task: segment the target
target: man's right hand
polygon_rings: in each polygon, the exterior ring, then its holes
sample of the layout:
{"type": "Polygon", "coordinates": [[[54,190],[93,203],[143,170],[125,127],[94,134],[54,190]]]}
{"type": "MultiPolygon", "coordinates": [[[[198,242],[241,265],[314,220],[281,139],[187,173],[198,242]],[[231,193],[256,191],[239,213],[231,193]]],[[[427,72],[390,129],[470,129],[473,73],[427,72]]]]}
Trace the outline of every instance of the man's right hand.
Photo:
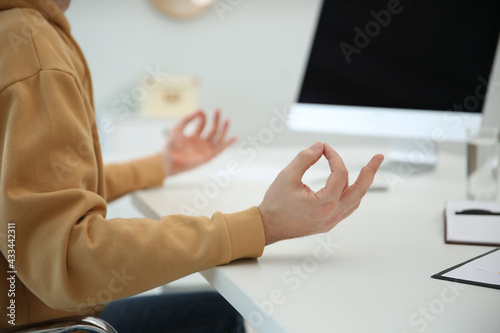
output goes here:
{"type": "Polygon", "coordinates": [[[282,240],[326,232],[330,230],[341,221],[353,213],[359,206],[361,200],[372,183],[375,175],[383,160],[383,155],[375,155],[363,169],[355,182],[349,186],[348,181],[348,172],[340,156],[329,145],[318,142],[298,154],[285,169],[281,171],[266,193],[263,201],[258,207],[262,216],[264,227],[266,245],[282,240]],[[324,155],[328,161],[331,173],[327,180],[325,187],[315,193],[306,185],[302,183],[302,177],[307,170],[324,155]]]}

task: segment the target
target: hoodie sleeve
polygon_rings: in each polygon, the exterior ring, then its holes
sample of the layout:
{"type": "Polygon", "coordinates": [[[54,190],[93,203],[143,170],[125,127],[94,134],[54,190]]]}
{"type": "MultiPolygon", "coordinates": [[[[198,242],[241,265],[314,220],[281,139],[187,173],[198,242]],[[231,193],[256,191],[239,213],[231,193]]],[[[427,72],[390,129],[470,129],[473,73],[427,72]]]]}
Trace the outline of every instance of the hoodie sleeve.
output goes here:
{"type": "Polygon", "coordinates": [[[104,167],[104,171],[106,187],[106,201],[110,202],[124,195],[137,190],[150,187],[161,186],[166,175],[164,173],[160,154],[156,154],[154,155],[124,163],[116,163],[106,164],[104,167]]]}
{"type": "MultiPolygon", "coordinates": [[[[85,103],[81,90],[71,74],[56,70],[42,70],[35,75],[14,83],[0,92],[0,227],[7,231],[7,222],[16,224],[16,264],[17,276],[30,291],[51,308],[73,311],[133,295],[198,271],[245,257],[254,258],[261,255],[264,247],[264,232],[259,211],[256,207],[234,214],[215,213],[212,217],[193,217],[180,215],[166,216],[158,220],[138,218],[126,219],[106,219],[105,179],[101,159],[93,110],[85,103]]],[[[118,184],[106,195],[112,198],[136,186],[158,184],[159,178],[139,175],[144,165],[155,164],[155,156],[147,160],[135,162],[111,174],[108,183],[118,184]],[[120,187],[119,182],[127,183],[132,179],[131,185],[120,187]]],[[[6,235],[0,233],[2,254],[7,257],[6,235]]]]}

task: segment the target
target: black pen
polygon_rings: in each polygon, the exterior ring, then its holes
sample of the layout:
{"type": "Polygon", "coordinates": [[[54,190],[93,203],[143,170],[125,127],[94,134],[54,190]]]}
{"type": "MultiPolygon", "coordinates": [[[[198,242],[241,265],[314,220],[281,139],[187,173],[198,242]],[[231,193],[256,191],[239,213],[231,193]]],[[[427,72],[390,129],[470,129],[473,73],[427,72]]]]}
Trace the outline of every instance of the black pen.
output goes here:
{"type": "Polygon", "coordinates": [[[480,209],[465,209],[467,210],[458,211],[454,214],[459,215],[474,215],[493,216],[500,216],[500,212],[493,212],[488,210],[480,209]]]}

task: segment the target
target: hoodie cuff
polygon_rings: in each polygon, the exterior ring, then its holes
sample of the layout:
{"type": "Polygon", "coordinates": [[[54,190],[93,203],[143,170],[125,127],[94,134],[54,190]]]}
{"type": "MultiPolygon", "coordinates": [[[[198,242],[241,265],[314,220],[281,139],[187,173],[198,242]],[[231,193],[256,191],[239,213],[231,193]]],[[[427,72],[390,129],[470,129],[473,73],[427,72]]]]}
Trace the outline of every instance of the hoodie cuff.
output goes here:
{"type": "Polygon", "coordinates": [[[231,261],[243,258],[256,258],[262,255],[265,245],[265,237],[262,219],[259,209],[256,206],[241,212],[230,214],[224,214],[225,219],[229,234],[231,250],[231,261]]]}
{"type": "Polygon", "coordinates": [[[138,188],[144,188],[161,186],[166,176],[163,168],[163,164],[162,159],[160,154],[155,154],[147,157],[131,161],[132,169],[142,172],[137,172],[136,174],[140,175],[139,180],[138,188]]]}

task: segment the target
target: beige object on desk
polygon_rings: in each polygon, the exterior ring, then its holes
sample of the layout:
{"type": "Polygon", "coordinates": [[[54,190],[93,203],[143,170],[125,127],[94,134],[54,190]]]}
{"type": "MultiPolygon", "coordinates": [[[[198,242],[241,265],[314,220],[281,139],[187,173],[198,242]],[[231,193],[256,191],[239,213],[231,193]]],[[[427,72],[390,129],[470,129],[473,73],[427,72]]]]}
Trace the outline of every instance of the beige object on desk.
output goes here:
{"type": "Polygon", "coordinates": [[[198,99],[198,78],[190,76],[174,76],[162,78],[155,88],[149,91],[148,95],[144,100],[141,107],[141,114],[151,116],[165,116],[173,118],[179,118],[197,110],[199,106],[198,99]]]}

